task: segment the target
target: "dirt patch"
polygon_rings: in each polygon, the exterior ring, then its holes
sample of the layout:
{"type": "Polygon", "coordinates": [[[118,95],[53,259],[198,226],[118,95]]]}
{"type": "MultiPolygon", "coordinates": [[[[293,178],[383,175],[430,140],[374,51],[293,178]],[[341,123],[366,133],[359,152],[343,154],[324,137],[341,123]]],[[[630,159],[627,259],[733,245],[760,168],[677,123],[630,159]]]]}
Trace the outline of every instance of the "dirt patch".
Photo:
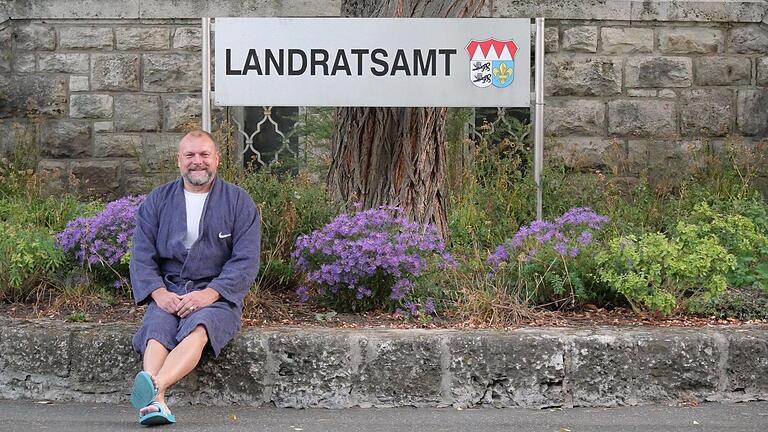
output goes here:
{"type": "MultiPolygon", "coordinates": [[[[248,298],[243,320],[244,326],[262,327],[293,326],[339,328],[393,328],[456,329],[509,328],[553,326],[566,327],[619,326],[689,327],[759,325],[768,325],[768,320],[745,320],[682,316],[663,317],[640,314],[624,309],[609,310],[597,308],[569,311],[552,311],[544,310],[534,311],[530,317],[513,326],[492,326],[485,323],[463,320],[452,314],[440,314],[427,320],[407,319],[382,311],[362,313],[337,313],[297,302],[294,296],[276,294],[262,295],[248,298]]],[[[17,303],[0,303],[0,316],[16,318],[45,318],[73,322],[104,323],[125,322],[138,324],[143,316],[145,307],[138,307],[128,300],[107,303],[98,299],[81,300],[77,301],[52,302],[35,304],[17,303]]]]}

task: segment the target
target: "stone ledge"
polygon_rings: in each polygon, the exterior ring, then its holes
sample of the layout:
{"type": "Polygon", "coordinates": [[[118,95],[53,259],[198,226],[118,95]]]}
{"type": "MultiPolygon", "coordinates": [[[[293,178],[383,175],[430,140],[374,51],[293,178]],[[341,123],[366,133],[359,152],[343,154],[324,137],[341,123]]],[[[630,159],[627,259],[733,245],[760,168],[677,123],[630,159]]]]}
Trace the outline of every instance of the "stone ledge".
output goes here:
{"type": "MultiPolygon", "coordinates": [[[[199,368],[175,387],[169,397],[173,403],[266,405],[300,408],[319,407],[330,408],[412,406],[481,406],[541,408],[548,407],[641,405],[654,403],[675,404],[708,401],[768,400],[768,334],[765,327],[677,329],[599,327],[590,329],[534,328],[503,331],[298,329],[294,328],[245,329],[217,360],[206,354],[199,368]]],[[[24,398],[121,403],[127,400],[130,382],[141,363],[129,344],[135,325],[64,324],[48,320],[23,320],[0,318],[0,398],[24,398]]]]}

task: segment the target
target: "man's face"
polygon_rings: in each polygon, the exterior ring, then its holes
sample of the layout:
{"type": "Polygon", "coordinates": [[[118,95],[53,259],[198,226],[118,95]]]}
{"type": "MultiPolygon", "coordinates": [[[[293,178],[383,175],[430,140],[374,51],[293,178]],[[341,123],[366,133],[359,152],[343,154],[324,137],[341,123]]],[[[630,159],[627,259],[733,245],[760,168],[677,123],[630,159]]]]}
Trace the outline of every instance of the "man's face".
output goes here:
{"type": "Polygon", "coordinates": [[[208,138],[204,136],[198,137],[187,136],[179,143],[179,151],[177,157],[178,164],[182,177],[190,184],[196,186],[202,186],[211,182],[216,174],[219,161],[219,156],[214,143],[208,138]]]}

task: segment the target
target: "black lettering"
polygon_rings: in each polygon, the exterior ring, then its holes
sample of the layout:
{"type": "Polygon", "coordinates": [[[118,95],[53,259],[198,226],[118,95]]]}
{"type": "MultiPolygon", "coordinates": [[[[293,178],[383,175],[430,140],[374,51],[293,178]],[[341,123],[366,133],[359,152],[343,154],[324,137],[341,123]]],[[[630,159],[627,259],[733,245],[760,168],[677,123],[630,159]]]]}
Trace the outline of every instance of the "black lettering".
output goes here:
{"type": "Polygon", "coordinates": [[[408,65],[404,50],[398,49],[396,54],[390,75],[394,76],[397,71],[404,71],[406,77],[411,75],[408,65]]]}
{"type": "Polygon", "coordinates": [[[438,53],[445,56],[445,74],[446,76],[450,76],[450,55],[454,55],[458,52],[457,51],[456,49],[440,49],[438,53]]]}
{"type": "Polygon", "coordinates": [[[378,48],[380,49],[374,49],[371,53],[371,61],[375,64],[381,66],[383,70],[378,71],[375,67],[371,67],[371,72],[376,76],[383,76],[387,74],[388,70],[388,63],[384,60],[388,55],[384,49],[378,48]],[[382,55],[384,59],[377,58],[382,55]]]}
{"type": "Polygon", "coordinates": [[[296,49],[288,49],[288,75],[300,75],[304,73],[306,69],[307,65],[307,59],[306,55],[302,50],[296,49]],[[294,64],[294,55],[298,55],[301,61],[300,63],[300,67],[296,68],[294,64]]]}
{"type": "Polygon", "coordinates": [[[428,76],[428,75],[435,76],[436,74],[436,49],[429,49],[427,52],[426,62],[425,63],[421,50],[414,50],[414,67],[413,74],[417,76],[419,75],[428,76]],[[429,71],[431,67],[431,72],[429,71]]]}
{"type": "Polygon", "coordinates": [[[284,71],[284,50],[279,48],[278,55],[277,59],[271,49],[266,49],[265,54],[265,69],[266,75],[270,75],[273,66],[278,75],[283,75],[284,71]]]}
{"type": "Polygon", "coordinates": [[[316,70],[317,66],[321,66],[323,69],[323,75],[328,76],[328,67],[327,63],[329,56],[328,50],[323,49],[311,49],[311,75],[314,76],[316,75],[316,70]],[[319,54],[320,58],[317,58],[319,54]]]}
{"type": "Polygon", "coordinates": [[[226,51],[226,75],[240,75],[242,74],[241,70],[232,70],[231,67],[231,49],[227,48],[226,51]]]}
{"type": "Polygon", "coordinates": [[[255,49],[250,49],[243,69],[242,75],[247,75],[249,70],[256,70],[257,75],[262,75],[262,71],[259,62],[257,54],[255,49]]]}
{"type": "Polygon", "coordinates": [[[338,50],[333,66],[331,73],[331,75],[335,76],[338,70],[343,69],[346,73],[346,75],[351,76],[351,70],[350,70],[346,55],[344,50],[338,50]]]}
{"type": "Polygon", "coordinates": [[[369,53],[369,49],[352,49],[351,52],[352,54],[357,56],[357,74],[358,76],[362,76],[363,72],[363,60],[362,56],[369,53]]]}

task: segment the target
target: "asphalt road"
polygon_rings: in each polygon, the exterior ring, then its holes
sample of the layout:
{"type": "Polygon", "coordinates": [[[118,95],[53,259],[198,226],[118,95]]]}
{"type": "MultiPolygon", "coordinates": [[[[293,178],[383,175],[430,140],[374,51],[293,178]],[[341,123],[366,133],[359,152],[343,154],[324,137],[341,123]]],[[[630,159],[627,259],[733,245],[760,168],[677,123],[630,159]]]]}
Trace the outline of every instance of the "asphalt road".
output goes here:
{"type": "MultiPolygon", "coordinates": [[[[316,432],[451,431],[487,432],[492,431],[516,432],[535,431],[555,432],[616,431],[626,432],[637,431],[665,432],[670,431],[768,431],[768,401],[737,404],[705,404],[694,407],[630,407],[601,409],[589,408],[532,410],[520,409],[445,409],[423,408],[357,409],[334,410],[312,409],[304,410],[267,408],[182,406],[177,407],[173,410],[179,421],[176,425],[155,427],[154,431],[233,431],[316,432]]],[[[136,431],[144,428],[135,422],[135,414],[129,405],[58,403],[47,404],[31,401],[0,401],[0,431],[28,432],[37,431],[136,431]]]]}

